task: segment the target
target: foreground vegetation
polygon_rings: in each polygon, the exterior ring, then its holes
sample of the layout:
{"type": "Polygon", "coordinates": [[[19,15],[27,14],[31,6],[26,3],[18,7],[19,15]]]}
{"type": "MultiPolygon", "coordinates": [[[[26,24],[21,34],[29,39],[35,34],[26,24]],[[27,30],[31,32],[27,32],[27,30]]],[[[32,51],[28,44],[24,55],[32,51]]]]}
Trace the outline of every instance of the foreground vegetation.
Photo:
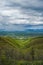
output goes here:
{"type": "Polygon", "coordinates": [[[6,61],[2,61],[2,63],[0,63],[0,65],[43,65],[43,61],[36,61],[32,62],[26,61],[13,61],[15,60],[11,61],[13,60],[8,61],[4,60],[6,61]]]}
{"type": "Polygon", "coordinates": [[[43,65],[43,37],[35,37],[31,38],[33,37],[26,39],[17,39],[10,37],[6,36],[8,37],[0,37],[0,65],[43,65]]]}

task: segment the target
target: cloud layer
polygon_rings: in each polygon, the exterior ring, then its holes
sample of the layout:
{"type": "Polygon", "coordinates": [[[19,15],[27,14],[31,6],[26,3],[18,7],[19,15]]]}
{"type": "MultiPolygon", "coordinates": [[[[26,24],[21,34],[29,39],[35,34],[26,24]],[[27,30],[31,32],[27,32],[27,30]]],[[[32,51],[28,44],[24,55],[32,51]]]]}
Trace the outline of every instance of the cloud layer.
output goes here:
{"type": "MultiPolygon", "coordinates": [[[[23,29],[24,31],[27,27],[22,26],[24,27],[21,26],[20,29],[19,29],[19,25],[17,28],[17,25],[15,27],[14,24],[25,24],[33,25],[33,27],[31,28],[30,26],[30,30],[31,29],[34,28],[34,25],[40,25],[39,27],[40,28],[38,29],[43,28],[43,26],[42,26],[39,24],[43,24],[43,0],[0,0],[0,29],[4,30],[2,29],[8,30],[6,29],[10,30],[8,29],[18,30],[22,30],[23,29]],[[15,29],[13,29],[13,28],[14,28],[15,29]]],[[[39,28],[35,26],[35,28],[35,29],[39,28]]]]}

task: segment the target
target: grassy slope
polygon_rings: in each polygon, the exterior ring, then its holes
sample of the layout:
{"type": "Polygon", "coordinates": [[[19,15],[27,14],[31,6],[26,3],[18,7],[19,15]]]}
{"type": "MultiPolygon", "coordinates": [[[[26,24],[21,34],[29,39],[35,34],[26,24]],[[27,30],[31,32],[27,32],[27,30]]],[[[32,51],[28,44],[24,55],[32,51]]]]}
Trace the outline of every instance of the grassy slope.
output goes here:
{"type": "Polygon", "coordinates": [[[28,44],[25,44],[25,46],[26,48],[33,47],[41,49],[43,49],[43,37],[34,37],[33,39],[32,37],[29,41],[28,39],[26,43],[28,44]]]}
{"type": "Polygon", "coordinates": [[[10,52],[10,50],[12,52],[11,53],[15,53],[13,54],[18,57],[16,57],[17,61],[18,59],[21,60],[19,59],[23,60],[21,59],[28,60],[32,60],[32,54],[31,56],[32,50],[33,47],[35,59],[39,59],[40,60],[41,59],[42,61],[43,57],[43,37],[37,37],[25,39],[17,39],[9,37],[0,37],[0,49],[2,53],[1,55],[5,54],[5,50],[6,51],[9,51],[9,54],[10,52]],[[13,50],[15,51],[13,52],[11,50],[13,50]],[[3,50],[4,52],[2,52],[3,50]],[[19,55],[20,55],[20,56],[19,57],[19,55]]]}

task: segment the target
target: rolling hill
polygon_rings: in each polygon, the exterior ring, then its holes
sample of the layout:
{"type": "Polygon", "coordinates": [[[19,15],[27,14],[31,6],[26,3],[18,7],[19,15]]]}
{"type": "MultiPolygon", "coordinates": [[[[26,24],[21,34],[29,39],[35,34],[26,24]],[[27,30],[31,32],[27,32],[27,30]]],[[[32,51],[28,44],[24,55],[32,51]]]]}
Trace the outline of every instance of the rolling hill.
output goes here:
{"type": "Polygon", "coordinates": [[[40,61],[38,60],[42,61],[43,59],[43,37],[39,36],[41,37],[31,37],[27,39],[18,39],[7,36],[0,36],[0,64],[2,60],[3,63],[4,60],[9,62],[10,61],[14,60],[21,61],[19,60],[30,61],[35,61],[33,60],[37,61],[35,60],[40,61]]]}

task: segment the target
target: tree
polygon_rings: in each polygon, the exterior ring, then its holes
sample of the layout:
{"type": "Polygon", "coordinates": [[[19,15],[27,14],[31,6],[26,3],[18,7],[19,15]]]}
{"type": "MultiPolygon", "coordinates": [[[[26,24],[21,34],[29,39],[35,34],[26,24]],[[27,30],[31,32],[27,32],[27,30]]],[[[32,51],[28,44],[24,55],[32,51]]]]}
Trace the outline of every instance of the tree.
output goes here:
{"type": "Polygon", "coordinates": [[[34,61],[34,48],[32,47],[31,51],[32,61],[34,61]]]}

